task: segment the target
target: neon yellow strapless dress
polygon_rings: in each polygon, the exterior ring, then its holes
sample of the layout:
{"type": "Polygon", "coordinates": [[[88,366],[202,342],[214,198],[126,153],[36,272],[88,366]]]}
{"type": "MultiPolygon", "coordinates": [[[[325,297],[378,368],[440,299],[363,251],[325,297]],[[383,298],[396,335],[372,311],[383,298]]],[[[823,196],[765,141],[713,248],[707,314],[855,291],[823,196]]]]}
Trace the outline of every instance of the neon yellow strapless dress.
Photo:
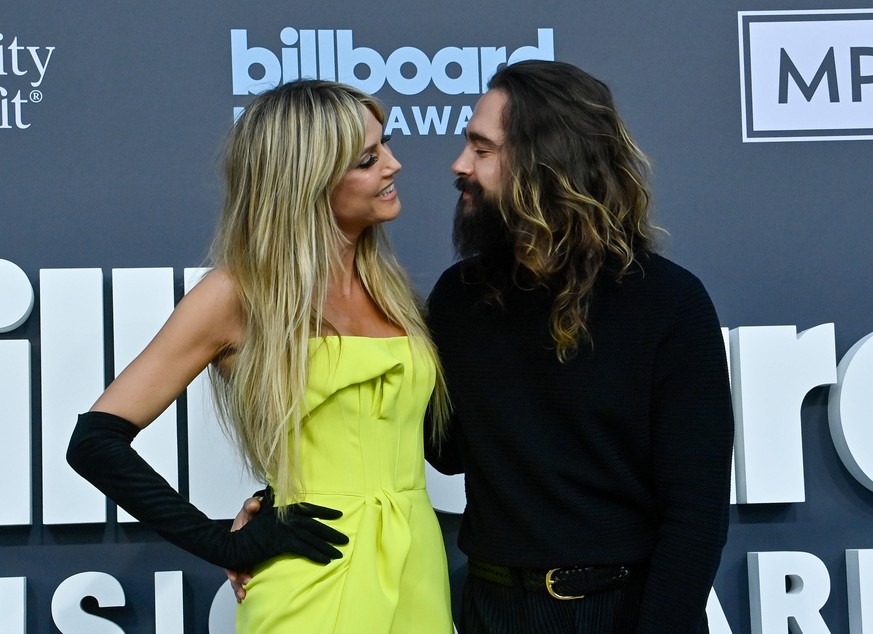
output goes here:
{"type": "Polygon", "coordinates": [[[308,414],[302,433],[300,454],[306,501],[342,510],[342,518],[328,523],[349,537],[349,545],[339,547],[344,556],[324,566],[299,557],[279,557],[259,567],[247,587],[247,597],[237,609],[237,631],[245,634],[312,633],[385,634],[452,634],[447,564],[441,531],[425,488],[423,445],[423,419],[435,381],[434,361],[421,353],[414,356],[407,337],[373,338],[343,336],[312,340],[310,377],[306,400],[308,414]]]}

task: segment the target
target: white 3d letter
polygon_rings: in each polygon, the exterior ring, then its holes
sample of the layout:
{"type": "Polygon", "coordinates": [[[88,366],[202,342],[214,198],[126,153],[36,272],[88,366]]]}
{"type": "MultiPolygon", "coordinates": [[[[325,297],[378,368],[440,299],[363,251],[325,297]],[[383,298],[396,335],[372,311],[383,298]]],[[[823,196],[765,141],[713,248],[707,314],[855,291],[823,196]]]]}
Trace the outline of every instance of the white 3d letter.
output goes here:
{"type": "Polygon", "coordinates": [[[124,634],[123,630],[117,625],[106,619],[84,612],[81,608],[81,600],[86,597],[95,597],[100,607],[120,607],[125,605],[124,591],[119,582],[112,576],[101,572],[83,572],[68,578],[59,585],[53,596],[51,608],[54,623],[63,634],[124,634]]]}
{"type": "Polygon", "coordinates": [[[235,623],[236,599],[230,581],[225,581],[219,588],[215,595],[209,611],[209,615],[208,628],[209,634],[235,634],[235,623]]]}
{"type": "Polygon", "coordinates": [[[736,427],[736,468],[737,500],[740,504],[802,502],[805,498],[800,417],[801,402],[813,387],[836,382],[835,341],[833,324],[823,324],[797,335],[795,326],[741,327],[730,332],[732,389],[736,427]]]}
{"type": "Polygon", "coordinates": [[[154,573],[155,601],[155,634],[184,634],[183,572],[179,571],[160,571],[154,573]]]}
{"type": "MultiPolygon", "coordinates": [[[[4,437],[0,447],[0,525],[28,525],[32,522],[31,443],[31,344],[27,339],[13,340],[0,340],[0,410],[3,416],[4,437]]],[[[0,259],[0,333],[13,331],[26,322],[31,313],[34,303],[34,294],[32,286],[25,273],[12,262],[0,259]]]]}
{"type": "MultiPolygon", "coordinates": [[[[192,503],[209,516],[215,518],[234,518],[244,500],[263,486],[245,473],[238,454],[223,433],[218,422],[212,397],[208,372],[204,371],[187,387],[189,480],[189,496],[192,503]]],[[[184,269],[186,293],[198,283],[208,269],[184,269]]]]}
{"type": "MultiPolygon", "coordinates": [[[[132,268],[128,269],[112,269],[112,282],[114,371],[116,376],[145,348],[174,310],[173,270],[169,268],[132,268]]],[[[153,423],[137,436],[133,446],[143,458],[177,490],[179,480],[176,411],[175,401],[163,411],[153,423]]],[[[118,522],[131,522],[136,520],[119,507],[118,522]]]]}
{"type": "Polygon", "coordinates": [[[849,634],[873,634],[873,550],[868,549],[864,550],[846,550],[849,627],[849,634]]]}
{"type": "Polygon", "coordinates": [[[7,634],[26,634],[26,577],[11,577],[9,578],[0,578],[0,632],[7,634]]]}
{"type": "Polygon", "coordinates": [[[714,588],[711,588],[706,607],[706,612],[709,630],[709,634],[732,634],[732,632],[714,588]]]}
{"type": "Polygon", "coordinates": [[[856,343],[844,356],[837,369],[838,382],[830,388],[828,407],[830,432],[837,452],[845,466],[855,479],[869,489],[873,491],[873,332],[856,343]]]}
{"type": "Polygon", "coordinates": [[[811,554],[802,552],[749,552],[748,557],[748,568],[752,634],[771,634],[789,632],[793,634],[831,634],[819,612],[827,600],[830,592],[830,579],[827,569],[820,559],[811,554]]]}
{"type": "Polygon", "coordinates": [[[103,495],[68,466],[65,459],[66,449],[79,413],[87,411],[105,388],[103,308],[103,275],[101,269],[43,269],[40,273],[40,294],[42,413],[43,520],[45,524],[61,524],[106,522],[106,503],[103,495]]]}

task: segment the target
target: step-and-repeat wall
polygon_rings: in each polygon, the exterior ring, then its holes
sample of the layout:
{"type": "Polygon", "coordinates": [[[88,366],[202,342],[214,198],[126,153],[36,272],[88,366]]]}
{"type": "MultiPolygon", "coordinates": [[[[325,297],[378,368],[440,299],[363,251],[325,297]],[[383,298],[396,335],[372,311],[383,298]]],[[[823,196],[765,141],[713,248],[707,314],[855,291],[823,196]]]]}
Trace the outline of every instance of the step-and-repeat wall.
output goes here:
{"type": "MultiPolygon", "coordinates": [[[[77,412],[87,409],[109,379],[144,345],[203,267],[221,196],[218,149],[234,117],[262,87],[306,75],[354,82],[386,104],[393,151],[405,166],[397,182],[405,208],[389,229],[400,256],[423,295],[451,260],[450,220],[456,196],[449,167],[462,145],[462,131],[488,78],[498,66],[529,57],[576,63],[608,83],[634,136],[653,160],[657,223],[669,230],[665,253],[700,276],[716,301],[730,358],[737,427],[734,497],[729,538],[708,608],[712,632],[873,632],[873,266],[870,256],[873,236],[873,9],[847,1],[705,2],[687,0],[653,3],[610,1],[383,3],[311,2],[63,2],[5,2],[0,14],[0,632],[230,632],[234,605],[222,572],[163,542],[118,510],[68,469],[62,455],[77,412]]],[[[216,426],[200,379],[135,445],[179,489],[215,517],[231,517],[255,485],[243,477],[216,426]]],[[[462,481],[430,475],[456,582],[465,564],[454,543],[463,497],[462,481]]]]}

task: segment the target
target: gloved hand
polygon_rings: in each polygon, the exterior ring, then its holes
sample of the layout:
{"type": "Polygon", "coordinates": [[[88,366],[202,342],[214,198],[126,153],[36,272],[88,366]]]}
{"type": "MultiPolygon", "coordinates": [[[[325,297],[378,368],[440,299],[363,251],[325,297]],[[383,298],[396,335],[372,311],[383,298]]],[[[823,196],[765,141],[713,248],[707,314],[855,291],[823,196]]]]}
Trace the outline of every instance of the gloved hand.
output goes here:
{"type": "Polygon", "coordinates": [[[332,544],[348,544],[348,537],[315,519],[338,519],[342,512],[313,505],[299,504],[291,508],[284,521],[280,521],[271,503],[262,505],[262,511],[240,531],[232,532],[223,523],[210,519],[179,494],[135,452],[130,444],[140,430],[136,425],[118,416],[102,412],[90,412],[80,415],[67,451],[67,460],[74,469],[125,510],[174,544],[216,565],[232,569],[248,569],[270,558],[284,554],[301,555],[323,564],[342,555],[332,544]]]}
{"type": "Polygon", "coordinates": [[[345,535],[320,522],[315,518],[333,520],[343,516],[340,511],[322,506],[306,503],[295,504],[287,508],[287,514],[281,519],[274,505],[272,489],[268,488],[265,492],[261,504],[261,509],[249,522],[237,531],[229,534],[243,553],[260,553],[259,562],[282,553],[295,553],[306,557],[318,563],[326,564],[332,559],[343,557],[342,553],[330,544],[346,544],[349,540],[345,535]]]}

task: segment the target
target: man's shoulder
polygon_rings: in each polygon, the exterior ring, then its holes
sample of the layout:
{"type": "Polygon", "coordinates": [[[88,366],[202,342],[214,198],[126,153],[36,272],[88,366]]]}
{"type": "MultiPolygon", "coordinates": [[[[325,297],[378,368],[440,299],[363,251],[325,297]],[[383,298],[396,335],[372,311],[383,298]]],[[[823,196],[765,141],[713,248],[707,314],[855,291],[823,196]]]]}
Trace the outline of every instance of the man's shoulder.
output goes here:
{"type": "Polygon", "coordinates": [[[599,295],[595,294],[596,301],[621,307],[621,310],[642,312],[671,314],[690,305],[710,302],[709,295],[700,279],[692,272],[668,258],[656,253],[645,253],[637,256],[631,266],[619,280],[612,279],[604,284],[599,295]]]}
{"type": "Polygon", "coordinates": [[[702,283],[696,275],[687,269],[662,255],[652,252],[648,252],[637,257],[627,275],[630,279],[634,279],[645,286],[664,287],[675,290],[694,288],[702,288],[702,283]]]}
{"type": "Polygon", "coordinates": [[[427,299],[427,311],[429,319],[433,321],[435,315],[440,314],[444,312],[444,307],[449,307],[457,303],[458,298],[463,291],[462,274],[464,264],[463,260],[455,263],[444,271],[437,280],[427,299]]]}
{"type": "Polygon", "coordinates": [[[633,307],[641,313],[646,312],[652,319],[659,314],[670,320],[678,318],[695,320],[709,318],[715,315],[715,307],[708,292],[699,278],[686,268],[658,254],[647,254],[639,259],[633,271],[627,274],[627,281],[623,278],[616,286],[617,291],[613,297],[626,309],[633,307]]]}
{"type": "Polygon", "coordinates": [[[456,262],[443,271],[437,283],[438,284],[443,281],[451,282],[452,281],[460,281],[464,269],[468,268],[473,260],[471,259],[463,259],[456,262]]]}
{"type": "Polygon", "coordinates": [[[430,296],[431,301],[436,296],[438,297],[446,293],[460,292],[463,286],[464,280],[464,272],[469,269],[473,261],[472,259],[459,260],[443,271],[434,286],[430,296]]]}

